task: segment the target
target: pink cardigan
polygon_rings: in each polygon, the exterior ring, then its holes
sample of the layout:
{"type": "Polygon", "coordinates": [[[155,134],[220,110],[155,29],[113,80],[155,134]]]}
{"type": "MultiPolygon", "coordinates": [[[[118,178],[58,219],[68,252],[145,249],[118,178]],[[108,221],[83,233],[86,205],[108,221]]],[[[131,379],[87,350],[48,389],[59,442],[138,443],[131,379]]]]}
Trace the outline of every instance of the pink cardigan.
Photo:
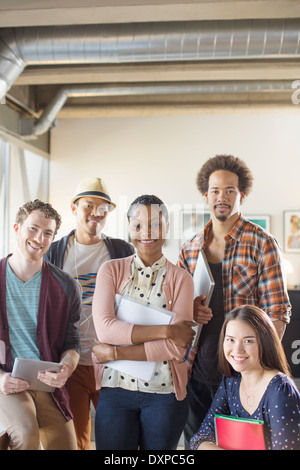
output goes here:
{"type": "MultiPolygon", "coordinates": [[[[134,324],[118,320],[114,312],[114,304],[115,294],[121,294],[124,288],[132,278],[130,269],[133,256],[107,261],[99,268],[93,300],[93,318],[97,335],[100,342],[116,345],[132,345],[131,335],[134,324]]],[[[185,270],[167,261],[166,275],[163,287],[167,308],[176,314],[174,322],[185,320],[193,321],[193,300],[194,292],[192,276],[185,270]]],[[[156,362],[168,360],[170,364],[177,400],[183,400],[186,395],[186,386],[188,378],[187,366],[183,357],[184,349],[167,340],[163,339],[144,343],[147,360],[156,362]]],[[[98,380],[102,378],[102,371],[97,370],[98,380]]]]}

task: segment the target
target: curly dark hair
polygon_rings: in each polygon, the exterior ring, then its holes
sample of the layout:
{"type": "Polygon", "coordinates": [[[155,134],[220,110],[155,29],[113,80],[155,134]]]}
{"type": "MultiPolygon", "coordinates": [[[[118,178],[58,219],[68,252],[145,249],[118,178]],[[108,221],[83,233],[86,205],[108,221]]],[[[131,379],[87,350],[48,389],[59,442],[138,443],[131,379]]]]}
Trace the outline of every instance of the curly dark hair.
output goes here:
{"type": "Polygon", "coordinates": [[[253,177],[251,172],[245,163],[245,162],[238,158],[230,155],[217,155],[211,158],[204,164],[200,170],[197,175],[196,181],[197,187],[202,195],[206,194],[208,190],[208,184],[210,175],[214,172],[218,170],[225,170],[233,173],[238,176],[239,186],[239,191],[243,193],[247,196],[251,192],[253,181],[253,177]]]}
{"type": "Polygon", "coordinates": [[[38,210],[42,212],[46,218],[54,219],[56,223],[56,227],[55,236],[61,224],[61,217],[58,213],[52,206],[51,204],[43,202],[38,199],[27,202],[22,206],[19,209],[16,215],[16,222],[22,225],[30,213],[36,210],[38,210]]]}

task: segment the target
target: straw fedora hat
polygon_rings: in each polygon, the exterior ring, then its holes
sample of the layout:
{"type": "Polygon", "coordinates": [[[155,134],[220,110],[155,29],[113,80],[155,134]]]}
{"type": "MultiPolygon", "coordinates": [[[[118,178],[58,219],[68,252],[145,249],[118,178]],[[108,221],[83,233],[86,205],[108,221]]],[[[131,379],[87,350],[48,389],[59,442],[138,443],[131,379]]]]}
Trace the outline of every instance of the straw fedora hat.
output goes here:
{"type": "Polygon", "coordinates": [[[89,177],[91,178],[86,178],[80,182],[77,188],[74,196],[71,201],[73,204],[77,200],[82,197],[89,197],[87,196],[93,197],[100,198],[108,202],[110,205],[109,211],[111,211],[117,206],[111,199],[109,195],[108,190],[106,185],[102,179],[97,177],[89,177]]]}

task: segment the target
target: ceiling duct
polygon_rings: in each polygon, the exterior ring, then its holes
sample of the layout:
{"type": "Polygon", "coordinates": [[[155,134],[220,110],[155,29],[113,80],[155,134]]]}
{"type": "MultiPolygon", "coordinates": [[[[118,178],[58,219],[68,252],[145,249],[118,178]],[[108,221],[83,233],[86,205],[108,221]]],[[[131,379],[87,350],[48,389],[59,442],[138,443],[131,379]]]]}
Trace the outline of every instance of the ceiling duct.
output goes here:
{"type": "Polygon", "coordinates": [[[82,25],[2,29],[0,36],[0,101],[4,99],[7,92],[26,66],[48,64],[73,64],[144,63],[148,62],[255,59],[271,59],[300,58],[300,19],[276,19],[268,20],[260,19],[258,20],[209,21],[158,23],[82,25]]]}
{"type": "Polygon", "coordinates": [[[210,94],[239,93],[253,93],[274,91],[291,91],[291,85],[289,81],[238,81],[236,82],[224,82],[180,83],[154,84],[144,84],[140,85],[136,84],[116,85],[65,86],[60,88],[51,101],[46,107],[40,118],[23,135],[29,139],[43,134],[49,130],[53,124],[57,115],[68,99],[72,97],[103,96],[128,96],[165,95],[210,94]]]}

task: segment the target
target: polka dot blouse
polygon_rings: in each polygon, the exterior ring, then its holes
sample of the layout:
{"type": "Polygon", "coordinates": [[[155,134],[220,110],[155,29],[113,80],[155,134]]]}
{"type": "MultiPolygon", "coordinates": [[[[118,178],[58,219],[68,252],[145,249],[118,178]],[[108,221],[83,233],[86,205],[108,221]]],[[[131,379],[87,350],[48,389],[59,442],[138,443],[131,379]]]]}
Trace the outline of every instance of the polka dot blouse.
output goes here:
{"type": "Polygon", "coordinates": [[[264,428],[266,447],[269,450],[300,450],[300,395],[297,388],[292,380],[288,378],[285,374],[280,373],[271,379],[259,404],[258,408],[250,415],[243,407],[240,400],[239,392],[241,377],[223,378],[209,411],[199,430],[191,439],[191,449],[197,449],[202,442],[207,441],[215,443],[214,418],[215,414],[221,414],[264,421],[264,428]]]}
{"type": "MultiPolygon", "coordinates": [[[[163,290],[163,285],[166,273],[166,259],[164,255],[152,266],[146,267],[140,258],[135,253],[131,267],[132,280],[127,285],[121,294],[145,304],[149,304],[161,308],[167,308],[166,301],[163,290]]],[[[102,380],[102,387],[118,387],[130,390],[137,390],[150,393],[174,393],[174,387],[169,362],[167,360],[156,363],[153,376],[150,381],[146,382],[140,379],[107,367],[104,370],[102,380]]]]}

